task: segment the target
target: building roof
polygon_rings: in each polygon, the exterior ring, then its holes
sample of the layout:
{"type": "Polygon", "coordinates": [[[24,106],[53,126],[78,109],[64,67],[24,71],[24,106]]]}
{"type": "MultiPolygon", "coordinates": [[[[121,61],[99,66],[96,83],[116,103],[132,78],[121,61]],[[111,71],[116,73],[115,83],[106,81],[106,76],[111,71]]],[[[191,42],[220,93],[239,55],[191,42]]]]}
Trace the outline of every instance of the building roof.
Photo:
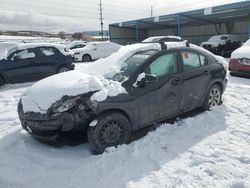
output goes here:
{"type": "Polygon", "coordinates": [[[149,30],[147,29],[175,28],[178,26],[178,23],[183,26],[187,25],[190,26],[205,24],[217,24],[229,22],[239,21],[246,20],[250,20],[250,1],[242,1],[240,2],[212,7],[205,8],[191,11],[177,13],[146,18],[134,20],[118,23],[110,24],[110,26],[114,26],[133,29],[137,27],[141,30],[142,29],[149,30]]]}

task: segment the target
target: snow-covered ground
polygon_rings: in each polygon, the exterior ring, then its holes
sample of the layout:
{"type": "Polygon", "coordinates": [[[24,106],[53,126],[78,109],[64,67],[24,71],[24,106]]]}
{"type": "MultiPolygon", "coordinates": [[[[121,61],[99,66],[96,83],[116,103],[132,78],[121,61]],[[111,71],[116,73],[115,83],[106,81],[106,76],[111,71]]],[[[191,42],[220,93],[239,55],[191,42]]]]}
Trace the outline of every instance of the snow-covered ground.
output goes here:
{"type": "Polygon", "coordinates": [[[63,40],[59,38],[49,37],[37,37],[21,36],[12,36],[4,35],[0,35],[0,42],[62,42],[63,40]]]}
{"type": "MultiPolygon", "coordinates": [[[[17,115],[16,108],[19,97],[33,83],[6,85],[0,89],[0,188],[48,188],[64,187],[68,188],[89,187],[115,188],[126,187],[136,188],[145,187],[194,187],[243,188],[250,187],[250,79],[229,77],[228,87],[223,97],[223,105],[197,115],[179,120],[173,124],[165,124],[150,132],[144,137],[129,144],[116,148],[110,148],[104,154],[96,156],[90,153],[87,143],[74,146],[64,146],[57,148],[40,143],[35,140],[22,129],[17,115]]],[[[76,64],[76,69],[89,66],[87,62],[86,64],[76,64]]]]}

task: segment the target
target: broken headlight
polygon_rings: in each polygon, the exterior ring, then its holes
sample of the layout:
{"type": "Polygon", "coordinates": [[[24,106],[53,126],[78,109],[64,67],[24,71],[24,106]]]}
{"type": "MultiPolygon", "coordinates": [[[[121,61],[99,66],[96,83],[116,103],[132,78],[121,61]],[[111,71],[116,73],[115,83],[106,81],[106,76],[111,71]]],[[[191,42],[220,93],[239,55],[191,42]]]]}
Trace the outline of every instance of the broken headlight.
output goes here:
{"type": "Polygon", "coordinates": [[[78,99],[74,98],[73,99],[69,99],[63,102],[56,107],[55,108],[53,111],[55,113],[61,113],[67,111],[76,105],[76,100],[78,99]]]}

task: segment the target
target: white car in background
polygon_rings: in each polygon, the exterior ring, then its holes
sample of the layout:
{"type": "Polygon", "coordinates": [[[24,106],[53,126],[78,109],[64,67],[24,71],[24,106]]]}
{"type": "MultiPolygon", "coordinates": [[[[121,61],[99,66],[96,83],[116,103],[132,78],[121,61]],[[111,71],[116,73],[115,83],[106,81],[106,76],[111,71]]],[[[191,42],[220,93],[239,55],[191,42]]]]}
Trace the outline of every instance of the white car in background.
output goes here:
{"type": "Polygon", "coordinates": [[[119,50],[121,46],[115,43],[111,42],[90,42],[89,44],[88,42],[84,48],[75,49],[71,50],[75,53],[75,61],[81,61],[86,62],[90,61],[95,60],[106,57],[119,50]]]}
{"type": "Polygon", "coordinates": [[[250,39],[244,43],[244,45],[232,52],[231,57],[229,64],[229,70],[231,75],[237,75],[246,76],[250,76],[250,39]]]}
{"type": "Polygon", "coordinates": [[[67,48],[71,50],[85,47],[86,46],[88,42],[84,41],[73,41],[67,44],[66,45],[67,48]]]}

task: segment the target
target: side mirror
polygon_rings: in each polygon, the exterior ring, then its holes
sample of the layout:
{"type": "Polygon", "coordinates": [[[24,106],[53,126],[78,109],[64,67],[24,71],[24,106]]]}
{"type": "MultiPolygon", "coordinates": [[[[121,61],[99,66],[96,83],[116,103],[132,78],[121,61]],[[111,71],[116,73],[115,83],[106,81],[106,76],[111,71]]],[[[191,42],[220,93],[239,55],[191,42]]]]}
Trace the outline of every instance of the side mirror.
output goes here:
{"type": "Polygon", "coordinates": [[[20,60],[19,56],[14,56],[13,59],[15,61],[19,61],[20,60]]]}
{"type": "Polygon", "coordinates": [[[157,81],[158,81],[158,77],[154,75],[150,74],[146,74],[145,77],[144,77],[139,80],[138,78],[136,84],[133,86],[136,86],[140,88],[141,88],[145,87],[147,83],[151,83],[157,81]]]}

